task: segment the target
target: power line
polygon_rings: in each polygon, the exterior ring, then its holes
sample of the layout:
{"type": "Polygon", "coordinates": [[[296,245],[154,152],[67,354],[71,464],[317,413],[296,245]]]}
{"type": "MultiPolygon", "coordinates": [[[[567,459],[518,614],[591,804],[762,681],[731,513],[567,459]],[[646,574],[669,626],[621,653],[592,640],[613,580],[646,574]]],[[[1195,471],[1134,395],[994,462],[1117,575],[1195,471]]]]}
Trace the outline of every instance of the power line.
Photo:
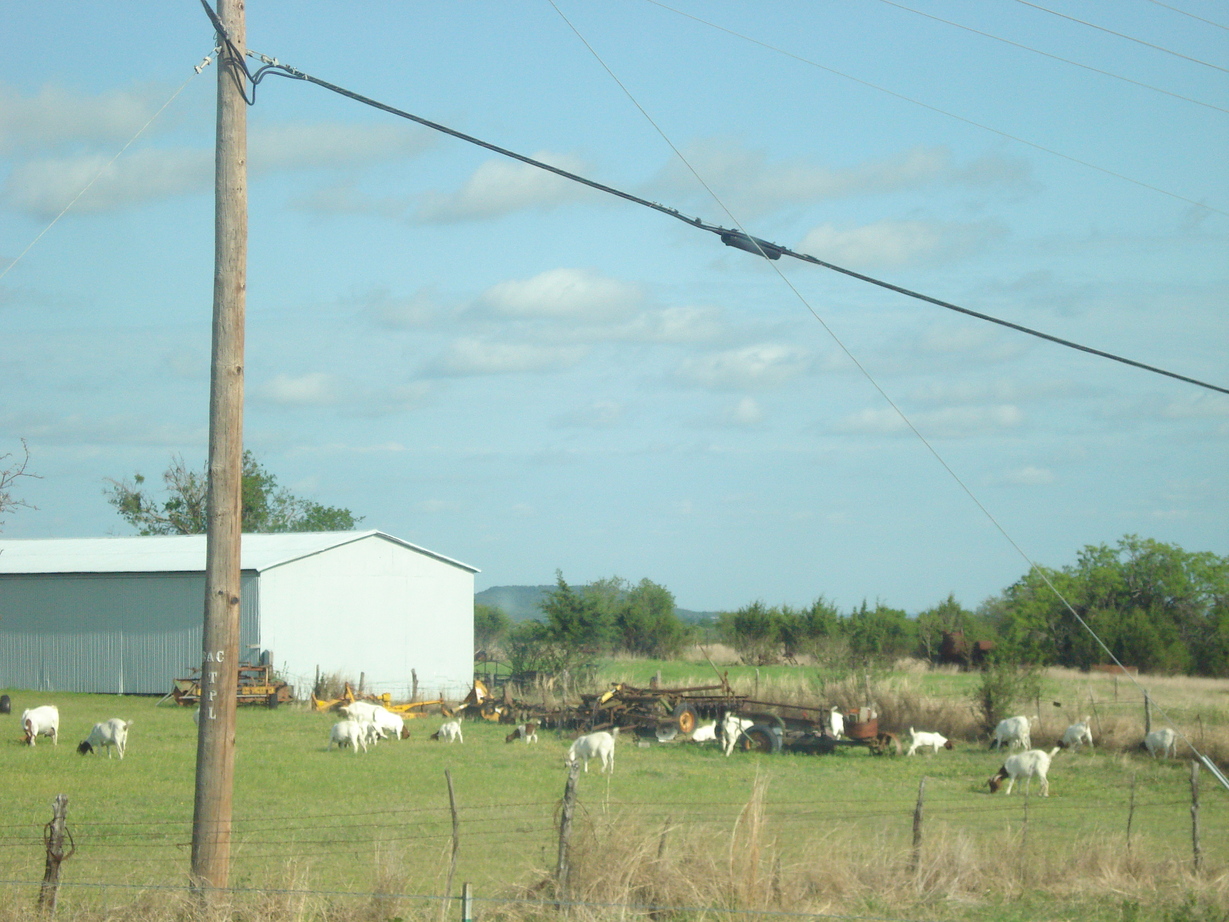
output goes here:
{"type": "Polygon", "coordinates": [[[850,81],[979,129],[1050,155],[1214,213],[1229,216],[1229,212],[1159,187],[1012,134],[930,104],[855,76],[843,72],[768,43],[667,5],[659,0],[644,0],[661,8],[709,27],[760,46],[766,49],[850,81]]]}
{"type": "Polygon", "coordinates": [[[742,230],[708,223],[669,207],[502,147],[344,88],[308,74],[265,55],[248,51],[249,55],[261,61],[263,65],[251,75],[253,104],[257,86],[264,77],[274,75],[308,82],[355,101],[405,119],[498,154],[673,217],[691,226],[717,235],[724,244],[775,260],[786,255],[921,301],[1039,338],[1056,344],[1221,393],[1229,394],[1229,388],[1217,385],[1059,337],[912,290],[820,259],[750,235],[742,230]]]}
{"type": "Polygon", "coordinates": [[[1066,58],[999,36],[986,32],[906,6],[893,0],[879,0],[881,2],[904,11],[1027,51],[1067,64],[1197,105],[1221,112],[1229,113],[1228,109],[1149,84],[1066,58]]]}
{"type": "Polygon", "coordinates": [[[1223,72],[1229,73],[1229,68],[1214,64],[1143,40],[1048,8],[1026,0],[1015,0],[1020,4],[1076,23],[1141,45],[1186,60],[1223,72]]]}
{"type": "Polygon", "coordinates": [[[1149,0],[1151,3],[1171,11],[1224,30],[1229,31],[1229,26],[1201,17],[1165,3],[1160,0],[1149,0]]]}

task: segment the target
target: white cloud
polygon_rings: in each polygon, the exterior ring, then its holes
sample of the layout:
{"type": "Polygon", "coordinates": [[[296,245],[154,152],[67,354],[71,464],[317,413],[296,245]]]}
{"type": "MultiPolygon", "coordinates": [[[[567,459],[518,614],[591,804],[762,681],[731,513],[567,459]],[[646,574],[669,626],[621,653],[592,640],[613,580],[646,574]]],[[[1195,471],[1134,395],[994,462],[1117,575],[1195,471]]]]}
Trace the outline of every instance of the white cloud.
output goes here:
{"type": "Polygon", "coordinates": [[[134,152],[108,165],[109,155],[87,155],[30,161],[16,165],[7,178],[0,196],[14,207],[39,217],[53,217],[88,187],[73,206],[77,212],[110,211],[176,195],[208,191],[213,182],[213,152],[182,149],[146,149],[134,152]]]}
{"type": "Polygon", "coordinates": [[[1027,466],[1007,472],[1002,478],[1005,483],[1023,486],[1031,486],[1048,485],[1055,481],[1055,474],[1050,469],[1031,466],[1027,466]]]}
{"type": "MultiPolygon", "coordinates": [[[[988,406],[952,407],[908,415],[914,427],[926,438],[960,438],[997,433],[1019,428],[1023,422],[1023,415],[1017,406],[1009,404],[988,406]]],[[[908,425],[895,410],[889,407],[866,409],[846,417],[838,423],[837,429],[842,432],[864,434],[899,434],[911,432],[908,425]]]]}
{"type": "Polygon", "coordinates": [[[806,235],[800,245],[802,251],[827,261],[851,267],[873,268],[893,268],[921,262],[946,262],[968,255],[1004,233],[1000,228],[987,224],[961,224],[914,221],[884,221],[847,229],[839,229],[829,224],[815,228],[806,235]]]}
{"type": "Polygon", "coordinates": [[[469,338],[454,341],[429,370],[437,374],[450,376],[491,375],[558,371],[572,367],[579,363],[588,352],[585,348],[577,346],[544,346],[528,344],[495,343],[469,338]]]}
{"type": "Polygon", "coordinates": [[[435,136],[425,129],[416,129],[401,125],[318,123],[282,123],[254,125],[248,140],[249,163],[254,173],[268,173],[292,170],[319,169],[361,166],[415,157],[435,144],[435,136]]]}
{"type": "Polygon", "coordinates": [[[590,270],[560,268],[547,271],[528,279],[501,282],[486,291],[480,300],[483,304],[501,315],[523,318],[546,318],[597,321],[626,316],[643,300],[643,291],[633,284],[601,276],[590,270]]]}
{"type": "Polygon", "coordinates": [[[147,85],[97,94],[83,93],[55,86],[44,86],[33,97],[24,97],[12,86],[0,86],[0,154],[15,151],[49,151],[84,144],[123,144],[145,125],[169,95],[169,88],[147,85]]]}
{"type": "MultiPolygon", "coordinates": [[[[492,159],[481,164],[457,192],[449,194],[435,194],[425,197],[418,207],[415,218],[424,223],[443,223],[496,217],[531,208],[550,208],[582,198],[587,191],[585,187],[537,167],[504,159],[492,159]]],[[[583,176],[585,164],[577,158],[540,151],[532,158],[583,176]]]]}
{"type": "Polygon", "coordinates": [[[612,428],[622,421],[624,414],[624,406],[616,401],[596,401],[592,403],[556,418],[556,424],[567,427],[594,429],[607,429],[612,428]]]}
{"type": "Polygon", "coordinates": [[[701,342],[713,339],[721,333],[720,311],[710,308],[681,306],[642,312],[624,325],[611,329],[609,338],[641,342],[680,344],[701,342]]]}
{"type": "Polygon", "coordinates": [[[440,312],[439,297],[432,288],[423,288],[408,296],[395,296],[386,288],[376,288],[362,295],[357,299],[363,311],[381,326],[396,329],[423,327],[432,321],[440,312]]]}
{"type": "Polygon", "coordinates": [[[684,377],[703,386],[718,389],[752,389],[777,386],[804,373],[809,368],[809,358],[805,352],[794,347],[769,343],[715,353],[685,361],[681,371],[684,377]]]}
{"type": "Polygon", "coordinates": [[[318,372],[295,376],[281,374],[253,389],[253,395],[257,400],[283,406],[329,406],[337,404],[340,400],[339,382],[335,376],[318,372]]]}
{"type": "Polygon", "coordinates": [[[743,397],[730,409],[729,416],[730,421],[739,426],[754,426],[762,422],[764,415],[762,408],[756,400],[750,397],[743,397]]]}

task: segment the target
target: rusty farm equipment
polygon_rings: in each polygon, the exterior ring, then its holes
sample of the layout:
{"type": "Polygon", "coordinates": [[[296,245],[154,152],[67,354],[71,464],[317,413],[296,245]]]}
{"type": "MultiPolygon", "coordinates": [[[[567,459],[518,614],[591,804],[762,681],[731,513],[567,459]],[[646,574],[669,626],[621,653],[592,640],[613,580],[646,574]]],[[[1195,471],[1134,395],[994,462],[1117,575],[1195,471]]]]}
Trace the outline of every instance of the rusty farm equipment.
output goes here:
{"type": "MultiPolygon", "coordinates": [[[[271,708],[293,700],[294,694],[293,687],[277,678],[271,664],[239,664],[236,702],[241,705],[264,705],[271,708]]],[[[201,693],[199,670],[194,669],[195,676],[174,679],[170,695],[177,704],[185,706],[199,706],[201,693]]]]}

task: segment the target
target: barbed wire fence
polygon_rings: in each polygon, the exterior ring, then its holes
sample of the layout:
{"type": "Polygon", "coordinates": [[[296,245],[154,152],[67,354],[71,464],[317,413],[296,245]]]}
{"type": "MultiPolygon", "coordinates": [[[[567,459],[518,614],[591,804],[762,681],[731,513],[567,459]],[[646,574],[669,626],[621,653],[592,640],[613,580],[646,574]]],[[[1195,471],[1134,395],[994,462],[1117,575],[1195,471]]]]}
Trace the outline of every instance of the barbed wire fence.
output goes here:
{"type": "MultiPolygon", "coordinates": [[[[573,771],[561,801],[497,801],[460,807],[451,794],[448,805],[400,806],[378,811],[250,814],[235,820],[235,862],[243,877],[273,877],[277,866],[332,855],[366,855],[374,843],[431,854],[449,853],[448,880],[438,893],[400,886],[356,888],[240,885],[226,888],[227,896],[367,900],[438,906],[440,922],[452,917],[471,922],[474,910],[518,907],[564,914],[574,910],[660,915],[820,917],[838,919],[875,917],[733,905],[684,905],[637,901],[595,901],[578,898],[567,885],[573,814],[608,818],[608,802],[579,802],[573,771]],[[459,845],[465,839],[488,848],[496,844],[512,845],[522,854],[557,852],[557,864],[523,895],[478,894],[473,882],[463,882],[460,895],[451,891],[459,845]]],[[[999,820],[1015,828],[1023,849],[1031,826],[1059,814],[1066,820],[1082,816],[1103,827],[1117,816],[1128,854],[1141,833],[1190,810],[1190,859],[1182,859],[1173,841],[1166,856],[1149,844],[1150,857],[1185,864],[1196,877],[1209,865],[1202,843],[1198,761],[1191,761],[1190,798],[1139,795],[1133,774],[1129,791],[1114,787],[1042,808],[1035,795],[984,801],[961,791],[927,792],[924,777],[914,800],[903,790],[900,797],[868,802],[858,796],[765,802],[763,818],[788,839],[809,830],[841,827],[869,831],[884,824],[912,829],[912,846],[904,851],[911,874],[917,874],[928,828],[933,824],[999,820]]],[[[187,817],[154,821],[72,823],[67,816],[67,797],[56,798],[51,822],[0,824],[0,866],[9,869],[0,882],[47,915],[54,914],[59,890],[104,895],[166,892],[187,895],[191,823],[187,817]],[[45,877],[38,881],[35,868],[45,857],[45,877]]],[[[661,828],[661,852],[669,829],[711,830],[713,840],[728,839],[749,806],[746,801],[678,800],[668,803],[621,801],[614,805],[621,824],[661,828]]]]}

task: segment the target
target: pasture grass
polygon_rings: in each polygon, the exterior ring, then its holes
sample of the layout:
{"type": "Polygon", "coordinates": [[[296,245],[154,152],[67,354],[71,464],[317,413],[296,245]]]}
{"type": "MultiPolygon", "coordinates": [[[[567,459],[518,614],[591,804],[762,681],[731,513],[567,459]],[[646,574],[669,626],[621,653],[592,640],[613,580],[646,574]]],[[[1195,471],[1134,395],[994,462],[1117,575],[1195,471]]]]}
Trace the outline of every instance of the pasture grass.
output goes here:
{"type": "MultiPolygon", "coordinates": [[[[827,756],[733,754],[687,743],[640,745],[626,733],[618,742],[614,777],[582,772],[572,858],[571,916],[598,921],[646,914],[625,905],[675,907],[652,918],[715,919],[719,910],[821,913],[932,920],[1003,919],[1166,920],[1200,922],[1229,918],[1229,794],[1201,773],[1202,874],[1192,869],[1189,762],[1150,760],[1133,749],[1142,727],[1142,699],[1130,700],[1120,683],[1116,709],[1112,677],[1046,673],[1043,732],[1055,735],[1091,700],[1112,732],[1095,750],[1055,756],[1049,798],[990,795],[985,783],[1002,758],[959,730],[975,675],[907,669],[871,676],[820,676],[809,668],[760,668],[760,698],[821,704],[870,690],[886,721],[912,716],[962,741],[953,751],[910,758],[876,757],[859,747],[827,756]],[[926,779],[922,849],[913,868],[912,816],[922,776],[926,779]]],[[[289,706],[240,709],[237,725],[230,919],[438,920],[453,840],[445,771],[453,777],[461,831],[454,891],[466,880],[475,887],[477,918],[525,922],[556,914],[551,901],[567,739],[544,731],[537,745],[503,743],[509,727],[467,721],[463,745],[430,742],[439,717],[411,721],[412,737],[359,754],[326,750],[332,716],[289,706]]],[[[63,864],[59,917],[85,921],[194,919],[200,908],[182,892],[189,868],[196,732],[189,712],[148,698],[11,692],[17,714],[0,718],[0,765],[6,793],[0,804],[0,922],[30,919],[43,864],[42,829],[57,793],[69,796],[68,821],[78,852],[63,864]],[[134,720],[127,759],[77,755],[75,747],[95,722],[113,716],[134,720]],[[62,720],[60,745],[21,746],[17,724],[22,707],[57,703],[62,720]]],[[[1205,742],[1226,733],[1229,684],[1147,678],[1150,694],[1192,734],[1202,725],[1205,742]]],[[[659,665],[645,660],[603,663],[599,684],[619,680],[645,686],[659,665]]],[[[711,684],[711,666],[663,670],[664,685],[711,684]]],[[[740,687],[756,675],[718,663],[740,687]]]]}

